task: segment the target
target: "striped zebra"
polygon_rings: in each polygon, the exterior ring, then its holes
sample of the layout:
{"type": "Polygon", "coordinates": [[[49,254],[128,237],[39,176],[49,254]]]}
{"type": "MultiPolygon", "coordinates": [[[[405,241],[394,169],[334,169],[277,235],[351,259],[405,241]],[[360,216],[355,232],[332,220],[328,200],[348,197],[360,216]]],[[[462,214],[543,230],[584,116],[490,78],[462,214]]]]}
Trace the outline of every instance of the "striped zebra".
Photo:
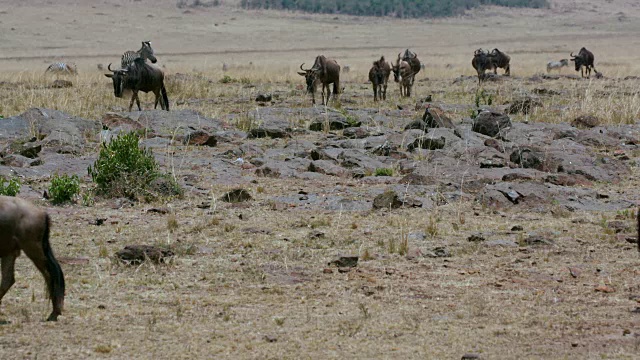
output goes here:
{"type": "Polygon", "coordinates": [[[145,60],[149,59],[152,63],[156,63],[157,61],[150,43],[150,41],[142,41],[142,47],[137,51],[127,51],[122,55],[121,62],[121,68],[124,69],[129,65],[137,58],[139,57],[145,60]]]}
{"type": "Polygon", "coordinates": [[[45,74],[49,72],[56,74],[68,74],[77,75],[77,67],[75,63],[67,62],[68,63],[62,62],[55,62],[48,66],[49,67],[45,70],[45,74]]]}

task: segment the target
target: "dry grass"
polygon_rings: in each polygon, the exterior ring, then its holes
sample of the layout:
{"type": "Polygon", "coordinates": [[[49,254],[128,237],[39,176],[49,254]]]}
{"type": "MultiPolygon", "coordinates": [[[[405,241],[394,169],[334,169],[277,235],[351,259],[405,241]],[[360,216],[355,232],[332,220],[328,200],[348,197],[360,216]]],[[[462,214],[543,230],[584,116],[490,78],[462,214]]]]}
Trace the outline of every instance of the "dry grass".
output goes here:
{"type": "MultiPolygon", "coordinates": [[[[204,171],[199,183],[212,192],[207,196],[192,194],[160,204],[141,204],[116,210],[108,202],[52,208],[54,250],[62,262],[68,285],[65,312],[56,325],[40,321],[49,310],[40,274],[24,256],[17,262],[17,282],[2,302],[0,318],[11,322],[0,326],[0,358],[172,358],[459,358],[464,352],[477,352],[484,358],[634,358],[640,350],[638,314],[629,312],[639,305],[629,297],[638,295],[638,252],[602,225],[618,216],[631,225],[634,217],[623,213],[538,213],[496,212],[465,201],[429,209],[359,212],[311,211],[279,206],[272,198],[316,187],[318,192],[333,190],[337,183],[319,184],[293,179],[264,179],[246,186],[255,200],[246,208],[217,203],[207,210],[196,207],[206,199],[217,199],[229,188],[204,171]],[[131,242],[169,246],[178,254],[170,264],[127,267],[112,260],[113,254],[131,242]],[[490,246],[466,241],[473,232],[493,233],[488,240],[510,240],[523,245],[525,233],[542,233],[556,243],[552,246],[490,246]],[[360,254],[361,263],[350,272],[323,272],[328,262],[343,254],[360,254]],[[437,247],[447,248],[451,258],[423,257],[437,247]],[[173,210],[165,215],[146,213],[149,206],[167,206],[173,210]],[[612,286],[614,293],[595,292],[598,285],[612,286]],[[108,218],[102,226],[87,225],[97,218],[108,218]],[[577,279],[570,275],[569,266],[580,269],[577,279]],[[511,232],[513,225],[524,226],[524,232],[511,232]]],[[[539,18],[542,12],[483,10],[463,18],[432,21],[352,18],[237,11],[229,8],[183,14],[166,4],[149,11],[146,2],[120,2],[133,10],[124,12],[112,4],[78,7],[77,23],[57,21],[64,8],[30,3],[0,10],[0,30],[16,26],[18,34],[0,45],[4,57],[0,57],[0,114],[7,118],[34,106],[53,108],[86,118],[101,118],[105,112],[126,109],[129,99],[115,99],[110,82],[95,67],[96,63],[118,62],[117,54],[142,40],[113,25],[110,17],[120,12],[124,24],[137,12],[152,14],[138,37],[152,40],[166,68],[172,109],[194,109],[213,117],[240,113],[235,125],[244,130],[256,125],[244,114],[255,108],[255,94],[269,92],[280,95],[275,106],[308,107],[296,67],[325,51],[353,69],[344,78],[343,108],[408,109],[411,117],[415,99],[398,99],[395,83],[389,86],[390,101],[375,104],[365,76],[371,61],[384,52],[390,61],[399,49],[410,47],[431,62],[416,84],[417,97],[433,94],[435,100],[449,107],[454,121],[468,116],[477,88],[475,80],[452,83],[459,75],[473,76],[469,56],[474,48],[498,46],[513,57],[513,80],[484,85],[499,106],[539,87],[557,91],[562,95],[540,97],[544,106],[527,115],[514,115],[516,121],[566,122],[581,114],[595,114],[607,124],[636,123],[640,109],[636,80],[615,80],[639,73],[636,48],[621,44],[636,43],[638,21],[606,21],[622,9],[633,20],[638,11],[627,5],[592,2],[606,18],[591,29],[585,21],[596,18],[589,10],[565,14],[569,1],[563,1],[539,18]],[[581,43],[595,48],[597,68],[609,79],[587,81],[562,79],[534,82],[527,79],[544,70],[544,64],[578,50],[581,43]],[[78,60],[81,72],[70,89],[48,89],[52,79],[43,77],[43,65],[59,55],[90,54],[78,60]],[[58,26],[61,50],[51,49],[35,32],[51,31],[58,26]],[[42,30],[23,29],[19,23],[42,23],[42,30]],[[507,30],[496,34],[485,22],[507,30]],[[365,21],[374,22],[381,30],[373,32],[365,21]],[[17,49],[12,60],[3,47],[17,49]],[[223,60],[231,67],[222,73],[223,60]],[[225,76],[235,81],[220,83],[225,76]]],[[[625,194],[630,200],[639,199],[636,167],[630,177],[620,184],[598,184],[599,191],[625,194]]],[[[352,179],[337,181],[356,192],[371,186],[352,179]]],[[[152,95],[143,96],[144,108],[151,108],[152,95]]]]}

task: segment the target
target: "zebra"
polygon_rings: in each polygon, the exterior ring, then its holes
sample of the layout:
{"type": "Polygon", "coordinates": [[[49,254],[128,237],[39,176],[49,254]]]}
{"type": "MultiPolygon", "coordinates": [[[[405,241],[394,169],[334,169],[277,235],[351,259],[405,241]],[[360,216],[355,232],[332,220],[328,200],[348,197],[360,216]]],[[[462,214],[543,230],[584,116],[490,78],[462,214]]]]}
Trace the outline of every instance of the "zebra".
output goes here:
{"type": "Polygon", "coordinates": [[[45,74],[49,72],[57,74],[69,74],[76,75],[78,74],[77,69],[77,67],[75,63],[67,62],[55,62],[51,64],[50,64],[46,70],[45,69],[45,74]]]}
{"type": "Polygon", "coordinates": [[[143,60],[149,59],[152,63],[156,63],[157,61],[150,43],[150,41],[142,41],[142,47],[137,51],[127,51],[122,55],[121,62],[121,69],[126,69],[129,64],[133,63],[134,60],[139,57],[145,59],[143,60]]]}

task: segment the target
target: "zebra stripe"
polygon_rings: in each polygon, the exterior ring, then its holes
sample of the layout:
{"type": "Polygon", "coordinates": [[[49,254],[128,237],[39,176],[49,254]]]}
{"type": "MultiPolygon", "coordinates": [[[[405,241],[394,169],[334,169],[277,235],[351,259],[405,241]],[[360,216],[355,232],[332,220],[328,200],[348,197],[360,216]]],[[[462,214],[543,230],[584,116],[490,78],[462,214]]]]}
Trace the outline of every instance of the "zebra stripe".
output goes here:
{"type": "Polygon", "coordinates": [[[124,69],[134,61],[138,57],[142,58],[145,60],[149,59],[152,63],[156,63],[157,61],[150,43],[150,41],[142,41],[142,47],[137,51],[127,51],[122,55],[121,62],[121,68],[124,69]]]}
{"type": "Polygon", "coordinates": [[[71,74],[76,75],[77,73],[77,67],[75,63],[55,62],[48,66],[48,67],[45,71],[45,73],[50,72],[60,74],[60,73],[65,74],[71,74]]]}

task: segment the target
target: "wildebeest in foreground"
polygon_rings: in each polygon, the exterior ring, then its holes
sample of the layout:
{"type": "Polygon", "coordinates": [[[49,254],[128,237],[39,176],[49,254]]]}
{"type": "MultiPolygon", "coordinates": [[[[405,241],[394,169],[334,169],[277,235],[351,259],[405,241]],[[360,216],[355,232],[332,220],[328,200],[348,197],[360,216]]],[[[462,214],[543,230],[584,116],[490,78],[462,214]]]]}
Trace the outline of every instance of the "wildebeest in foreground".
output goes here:
{"type": "Polygon", "coordinates": [[[394,81],[400,84],[400,95],[402,96],[411,97],[411,90],[414,80],[415,73],[413,71],[409,63],[400,59],[392,68],[394,75],[394,81]]]}
{"type": "Polygon", "coordinates": [[[169,102],[164,82],[164,74],[162,70],[145,62],[144,58],[136,58],[133,62],[124,69],[112,70],[109,63],[108,70],[113,73],[104,75],[112,79],[114,88],[114,95],[119,98],[123,97],[124,90],[128,89],[132,91],[132,95],[129,107],[129,111],[131,111],[135,99],[139,110],[141,110],[140,101],[138,95],[138,91],[149,92],[153,92],[155,96],[154,110],[160,102],[161,109],[169,111],[169,102]]]}
{"type": "Polygon", "coordinates": [[[318,83],[322,84],[322,104],[327,106],[331,95],[331,91],[328,85],[333,84],[334,99],[339,94],[340,90],[340,67],[336,61],[332,59],[328,59],[323,55],[316,56],[316,58],[313,66],[309,69],[303,69],[304,62],[300,65],[300,69],[304,72],[298,72],[298,74],[305,77],[307,88],[307,93],[312,93],[312,104],[315,104],[315,93],[318,83]],[[325,100],[325,87],[327,92],[326,103],[325,100]]]}
{"type": "Polygon", "coordinates": [[[594,56],[592,52],[588,50],[583,46],[575,57],[572,52],[571,54],[572,59],[570,60],[575,62],[575,71],[581,71],[581,76],[584,77],[584,72],[583,65],[586,69],[588,79],[590,77],[591,69],[593,69],[596,74],[598,73],[594,66],[594,56]]]}
{"type": "Polygon", "coordinates": [[[552,69],[553,70],[559,70],[563,67],[568,67],[569,61],[568,59],[562,59],[559,61],[551,61],[547,63],[547,73],[550,73],[552,69]]]}
{"type": "Polygon", "coordinates": [[[374,95],[374,101],[378,101],[378,97],[386,101],[386,94],[388,81],[391,71],[391,67],[384,57],[383,55],[379,60],[373,62],[373,66],[371,68],[369,72],[369,79],[372,84],[374,95]]]}
{"type": "Polygon", "coordinates": [[[48,293],[54,309],[46,320],[55,322],[63,310],[65,291],[65,284],[63,272],[52,251],[49,240],[50,228],[50,218],[45,211],[24,200],[14,197],[0,196],[0,251],[2,279],[0,285],[0,301],[15,282],[14,269],[16,259],[22,250],[31,259],[43,276],[47,285],[48,293]]]}

